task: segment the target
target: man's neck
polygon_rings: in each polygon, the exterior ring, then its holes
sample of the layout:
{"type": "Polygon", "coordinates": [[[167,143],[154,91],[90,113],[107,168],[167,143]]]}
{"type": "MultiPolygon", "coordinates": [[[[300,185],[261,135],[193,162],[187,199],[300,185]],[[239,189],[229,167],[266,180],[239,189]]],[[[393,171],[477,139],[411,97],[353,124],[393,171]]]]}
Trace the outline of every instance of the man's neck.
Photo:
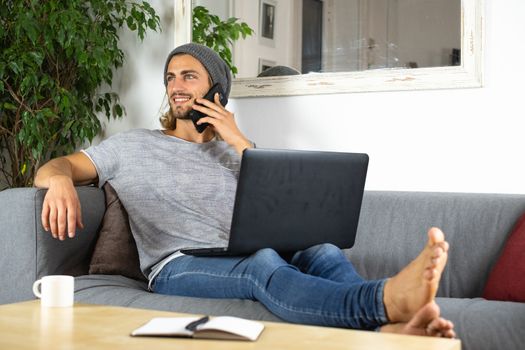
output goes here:
{"type": "Polygon", "coordinates": [[[187,120],[177,119],[176,130],[164,130],[163,132],[167,135],[173,136],[182,139],[186,141],[197,143],[203,143],[211,141],[215,136],[214,131],[209,127],[204,130],[205,131],[199,134],[191,120],[187,120]]]}

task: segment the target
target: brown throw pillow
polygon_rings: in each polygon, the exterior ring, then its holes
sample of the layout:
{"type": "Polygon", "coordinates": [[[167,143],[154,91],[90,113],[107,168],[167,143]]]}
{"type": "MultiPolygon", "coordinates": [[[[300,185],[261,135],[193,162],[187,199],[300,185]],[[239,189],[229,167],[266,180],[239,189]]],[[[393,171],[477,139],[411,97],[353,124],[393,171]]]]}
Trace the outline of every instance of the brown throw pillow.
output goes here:
{"type": "Polygon", "coordinates": [[[110,184],[106,183],[103,187],[105,193],[106,209],[99,234],[91,260],[89,270],[89,274],[97,274],[120,275],[138,280],[146,281],[145,277],[142,273],[140,269],[138,253],[135,241],[131,233],[127,212],[120,201],[116,192],[110,184]]]}
{"type": "Polygon", "coordinates": [[[525,302],[525,268],[525,212],[518,220],[512,232],[508,238],[504,248],[493,269],[490,274],[483,293],[483,297],[490,300],[525,302]]]}

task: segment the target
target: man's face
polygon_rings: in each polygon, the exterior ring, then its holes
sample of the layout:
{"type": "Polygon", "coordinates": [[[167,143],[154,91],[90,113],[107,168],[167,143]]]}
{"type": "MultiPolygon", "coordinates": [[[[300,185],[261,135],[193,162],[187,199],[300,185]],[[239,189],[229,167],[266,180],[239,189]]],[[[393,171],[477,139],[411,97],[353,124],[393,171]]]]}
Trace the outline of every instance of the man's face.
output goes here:
{"type": "Polygon", "coordinates": [[[186,119],[196,99],[204,96],[211,86],[210,79],[207,71],[201,63],[191,55],[184,54],[174,55],[169,64],[166,75],[167,84],[166,91],[169,98],[169,103],[172,116],[179,119],[186,119]]]}

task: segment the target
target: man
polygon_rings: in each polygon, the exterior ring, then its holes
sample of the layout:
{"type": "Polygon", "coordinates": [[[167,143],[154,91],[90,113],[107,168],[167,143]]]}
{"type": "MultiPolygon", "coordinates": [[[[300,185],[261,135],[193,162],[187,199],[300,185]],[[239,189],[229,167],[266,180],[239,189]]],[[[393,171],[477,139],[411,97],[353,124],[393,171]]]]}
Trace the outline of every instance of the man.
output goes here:
{"type": "Polygon", "coordinates": [[[428,244],[417,258],[397,275],[386,280],[364,281],[338,248],[328,244],[316,246],[295,254],[288,264],[272,249],[263,249],[249,256],[212,258],[187,256],[178,251],[183,248],[227,245],[235,191],[242,151],[254,146],[239,130],[232,114],[221,105],[218,94],[213,102],[201,99],[214,83],[220,83],[227,96],[232,85],[228,67],[213,50],[197,44],[186,44],[170,52],[165,65],[164,78],[170,109],[160,120],[165,130],[135,130],[121,133],[81,152],[52,160],[38,170],[35,180],[36,186],[48,188],[42,212],[42,221],[45,229],[61,240],[75,235],[75,227],[82,227],[80,205],[74,185],[96,183],[101,187],[106,181],[112,184],[129,214],[131,228],[137,243],[142,271],[149,279],[151,288],[155,293],[213,298],[242,298],[258,300],[279,317],[291,322],[364,329],[377,329],[387,332],[449,337],[455,336],[452,323],[439,317],[439,310],[434,300],[440,277],[447,260],[448,245],[442,232],[436,228],[430,229],[428,244]],[[202,133],[198,133],[187,114],[193,109],[207,115],[198,122],[210,124],[202,133]]]}

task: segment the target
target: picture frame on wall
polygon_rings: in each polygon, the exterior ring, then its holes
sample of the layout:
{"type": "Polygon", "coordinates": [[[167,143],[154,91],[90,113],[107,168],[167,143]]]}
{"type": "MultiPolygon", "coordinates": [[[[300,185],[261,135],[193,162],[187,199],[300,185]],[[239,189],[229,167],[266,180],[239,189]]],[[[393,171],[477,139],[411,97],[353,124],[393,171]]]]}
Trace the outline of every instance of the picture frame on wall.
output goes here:
{"type": "Polygon", "coordinates": [[[277,5],[276,1],[272,0],[260,0],[259,15],[259,35],[260,43],[268,46],[275,47],[275,36],[276,14],[277,5]]]}

